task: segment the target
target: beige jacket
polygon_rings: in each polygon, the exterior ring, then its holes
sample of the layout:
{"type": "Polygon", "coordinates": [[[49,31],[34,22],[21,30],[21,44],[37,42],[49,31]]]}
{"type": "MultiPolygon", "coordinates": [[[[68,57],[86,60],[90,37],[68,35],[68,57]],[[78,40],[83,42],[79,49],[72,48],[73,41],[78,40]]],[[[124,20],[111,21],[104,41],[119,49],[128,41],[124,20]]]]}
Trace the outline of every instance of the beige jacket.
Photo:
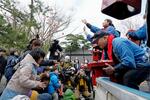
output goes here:
{"type": "Polygon", "coordinates": [[[27,95],[31,89],[37,87],[37,86],[39,82],[40,81],[36,81],[37,73],[36,68],[40,65],[38,65],[30,54],[27,54],[24,59],[20,62],[20,66],[14,74],[10,80],[6,88],[11,89],[21,94],[27,95]]]}

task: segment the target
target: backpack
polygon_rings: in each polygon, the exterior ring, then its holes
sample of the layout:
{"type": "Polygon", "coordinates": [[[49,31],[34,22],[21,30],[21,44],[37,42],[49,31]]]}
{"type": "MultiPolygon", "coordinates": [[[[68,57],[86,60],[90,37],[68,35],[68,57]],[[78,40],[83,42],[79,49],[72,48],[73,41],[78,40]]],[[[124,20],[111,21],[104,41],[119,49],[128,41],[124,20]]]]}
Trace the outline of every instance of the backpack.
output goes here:
{"type": "Polygon", "coordinates": [[[6,65],[4,74],[7,80],[10,80],[15,71],[14,68],[14,67],[16,64],[15,60],[18,59],[12,56],[11,55],[8,59],[7,65],[6,65]]]}

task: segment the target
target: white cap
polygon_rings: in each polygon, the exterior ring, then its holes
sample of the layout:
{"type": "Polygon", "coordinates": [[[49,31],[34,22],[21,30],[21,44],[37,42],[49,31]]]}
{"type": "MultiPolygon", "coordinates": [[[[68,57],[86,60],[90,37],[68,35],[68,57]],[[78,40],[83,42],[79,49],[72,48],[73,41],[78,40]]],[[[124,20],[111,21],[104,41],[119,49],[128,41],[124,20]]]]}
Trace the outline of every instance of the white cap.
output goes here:
{"type": "Polygon", "coordinates": [[[70,57],[69,56],[65,56],[65,60],[66,62],[70,61],[70,57]]]}

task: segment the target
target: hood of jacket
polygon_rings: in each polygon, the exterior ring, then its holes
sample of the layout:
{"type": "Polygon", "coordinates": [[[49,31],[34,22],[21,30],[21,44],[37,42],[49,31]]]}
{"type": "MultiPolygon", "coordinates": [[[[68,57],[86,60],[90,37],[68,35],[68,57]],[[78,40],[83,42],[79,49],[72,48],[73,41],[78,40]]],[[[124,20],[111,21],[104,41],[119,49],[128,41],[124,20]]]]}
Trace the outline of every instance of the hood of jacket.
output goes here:
{"type": "Polygon", "coordinates": [[[30,54],[27,54],[23,60],[22,59],[21,64],[23,64],[23,65],[27,63],[31,63],[37,66],[38,68],[39,65],[30,54]]]}

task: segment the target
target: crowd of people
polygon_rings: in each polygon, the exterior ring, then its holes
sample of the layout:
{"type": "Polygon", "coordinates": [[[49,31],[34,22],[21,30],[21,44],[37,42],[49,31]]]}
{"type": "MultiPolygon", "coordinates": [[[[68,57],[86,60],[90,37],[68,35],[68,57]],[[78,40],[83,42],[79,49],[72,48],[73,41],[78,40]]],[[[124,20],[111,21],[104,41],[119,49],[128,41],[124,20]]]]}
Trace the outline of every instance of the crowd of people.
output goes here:
{"type": "Polygon", "coordinates": [[[1,64],[0,67],[1,72],[0,76],[5,76],[7,80],[7,85],[1,95],[0,100],[7,100],[11,99],[15,100],[17,98],[24,98],[32,100],[57,100],[61,98],[65,100],[71,99],[75,100],[80,97],[81,92],[84,97],[88,97],[91,96],[92,88],[93,90],[91,79],[90,81],[90,76],[87,70],[84,71],[85,65],[87,66],[88,61],[86,59],[84,64],[81,65],[78,59],[77,58],[73,61],[71,61],[69,56],[62,57],[62,53],[63,49],[62,48],[59,44],[59,40],[54,40],[49,50],[50,54],[48,59],[45,59],[45,52],[41,49],[42,45],[41,41],[37,38],[33,39],[32,39],[23,54],[20,55],[18,50],[13,48],[9,49],[9,54],[6,60],[6,50],[2,49],[0,49],[1,64]]]}
{"type": "MultiPolygon", "coordinates": [[[[0,51],[0,81],[3,75],[7,78],[7,85],[1,95],[0,100],[22,100],[24,97],[27,100],[59,100],[61,97],[64,100],[75,100],[80,98],[81,93],[83,97],[87,98],[91,96],[93,91],[93,86],[91,76],[91,71],[88,67],[89,60],[85,60],[82,64],[77,58],[73,61],[71,61],[69,56],[66,55],[65,57],[62,56],[63,52],[62,48],[59,44],[59,40],[54,40],[49,50],[50,54],[49,53],[48,59],[45,59],[45,53],[42,49],[42,42],[38,38],[32,39],[23,54],[20,55],[18,50],[13,48],[10,49],[7,59],[5,58],[6,50],[1,48],[0,51]]],[[[126,35],[127,38],[120,37],[120,32],[116,30],[111,20],[106,18],[103,23],[103,28],[99,28],[90,24],[85,20],[81,21],[95,34],[92,36],[86,32],[87,40],[90,41],[93,48],[102,51],[100,60],[112,60],[114,64],[113,65],[105,64],[107,67],[103,68],[107,75],[114,75],[117,83],[139,90],[139,86],[142,82],[146,80],[150,80],[149,78],[150,72],[150,49],[146,46],[147,38],[147,28],[146,24],[137,30],[129,30],[126,35]]]]}

